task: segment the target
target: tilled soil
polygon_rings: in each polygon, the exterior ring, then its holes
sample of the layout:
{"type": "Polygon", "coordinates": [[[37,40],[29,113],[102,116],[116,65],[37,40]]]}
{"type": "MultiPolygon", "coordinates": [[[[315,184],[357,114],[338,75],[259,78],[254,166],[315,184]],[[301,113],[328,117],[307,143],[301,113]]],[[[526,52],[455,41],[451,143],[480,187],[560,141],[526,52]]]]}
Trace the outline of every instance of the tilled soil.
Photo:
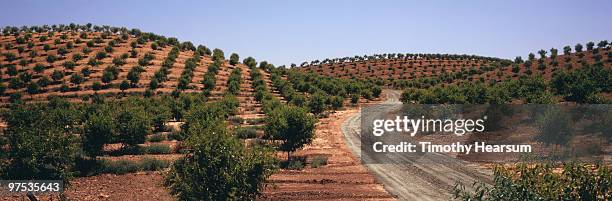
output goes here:
{"type": "MultiPolygon", "coordinates": [[[[163,176],[158,172],[140,172],[138,173],[119,175],[105,174],[96,176],[79,178],[71,181],[71,187],[65,192],[66,196],[69,200],[82,201],[131,200],[132,201],[146,201],[150,200],[163,201],[169,201],[174,199],[163,186],[163,176]]],[[[12,196],[0,197],[0,201],[13,201],[29,200],[24,194],[17,194],[12,196]]],[[[42,201],[45,200],[59,200],[59,195],[42,195],[37,198],[42,201]]]]}
{"type": "MultiPolygon", "coordinates": [[[[328,156],[328,165],[312,169],[308,164],[303,170],[281,170],[270,177],[261,200],[395,200],[374,177],[348,149],[344,141],[340,125],[349,117],[357,113],[359,109],[349,109],[331,114],[329,118],[322,119],[317,123],[316,138],[311,145],[306,146],[303,150],[298,151],[293,155],[312,157],[318,155],[328,156]]],[[[174,199],[163,185],[163,175],[159,172],[140,172],[123,175],[106,174],[89,177],[77,178],[71,182],[71,186],[66,192],[67,198],[71,200],[170,200],[174,199]]],[[[0,201],[17,200],[28,200],[26,196],[22,194],[0,198],[0,201]]],[[[58,195],[50,196],[37,196],[41,200],[59,200],[58,195]]],[[[282,152],[280,155],[285,156],[282,152]]]]}
{"type": "Polygon", "coordinates": [[[302,150],[296,152],[293,156],[305,156],[309,159],[317,155],[324,155],[328,157],[328,164],[324,166],[316,168],[306,167],[302,170],[282,170],[273,175],[269,179],[269,183],[264,192],[263,200],[395,200],[376,179],[360,162],[350,151],[344,142],[341,125],[347,118],[357,113],[359,109],[350,109],[333,113],[327,118],[321,119],[316,128],[316,138],[311,145],[307,146],[302,150]]]}

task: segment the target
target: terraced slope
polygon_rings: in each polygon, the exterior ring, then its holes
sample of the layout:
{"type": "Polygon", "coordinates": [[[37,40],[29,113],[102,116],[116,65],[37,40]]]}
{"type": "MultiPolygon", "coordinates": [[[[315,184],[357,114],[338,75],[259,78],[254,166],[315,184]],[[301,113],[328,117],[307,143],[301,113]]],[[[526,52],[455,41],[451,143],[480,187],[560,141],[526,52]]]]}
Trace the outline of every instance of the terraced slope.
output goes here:
{"type": "MultiPolygon", "coordinates": [[[[214,62],[213,53],[205,46],[194,47],[189,41],[181,43],[174,38],[167,38],[134,30],[102,30],[96,31],[75,29],[71,30],[36,32],[21,32],[14,34],[0,36],[0,102],[4,105],[17,99],[27,102],[37,102],[46,101],[49,96],[61,96],[73,102],[91,101],[94,94],[112,98],[121,98],[125,96],[149,96],[162,93],[202,93],[205,87],[203,82],[208,69],[214,62]],[[191,59],[194,64],[188,64],[191,59]]],[[[242,71],[241,93],[237,95],[240,102],[240,114],[261,114],[261,106],[252,98],[253,90],[249,76],[250,69],[243,64],[230,65],[225,59],[220,65],[214,77],[214,88],[210,90],[209,99],[216,100],[223,96],[227,88],[227,81],[232,69],[239,67],[242,71]]],[[[268,73],[264,77],[265,83],[271,83],[268,73]]]]}
{"type": "Polygon", "coordinates": [[[469,55],[452,55],[430,54],[381,54],[383,55],[363,56],[359,56],[335,59],[327,59],[321,62],[315,61],[309,63],[305,63],[298,69],[308,72],[315,72],[322,75],[335,77],[350,78],[379,78],[384,80],[403,79],[416,79],[421,78],[434,77],[444,72],[449,73],[456,72],[470,68],[475,69],[489,70],[488,67],[496,63],[509,61],[496,58],[484,57],[469,55]]]}
{"type": "Polygon", "coordinates": [[[465,55],[421,54],[389,54],[349,57],[320,61],[305,62],[298,69],[304,72],[311,72],[330,77],[336,77],[379,80],[385,84],[399,88],[403,88],[407,86],[427,87],[432,85],[456,83],[475,81],[492,82],[498,82],[503,80],[516,79],[523,76],[540,75],[549,80],[557,71],[578,69],[587,66],[599,65],[608,68],[612,67],[612,53],[610,49],[610,45],[606,40],[596,43],[588,42],[585,50],[581,44],[577,44],[573,49],[569,46],[564,47],[561,54],[558,49],[542,50],[538,51],[538,56],[532,53],[525,59],[518,57],[513,61],[503,59],[465,55]]]}

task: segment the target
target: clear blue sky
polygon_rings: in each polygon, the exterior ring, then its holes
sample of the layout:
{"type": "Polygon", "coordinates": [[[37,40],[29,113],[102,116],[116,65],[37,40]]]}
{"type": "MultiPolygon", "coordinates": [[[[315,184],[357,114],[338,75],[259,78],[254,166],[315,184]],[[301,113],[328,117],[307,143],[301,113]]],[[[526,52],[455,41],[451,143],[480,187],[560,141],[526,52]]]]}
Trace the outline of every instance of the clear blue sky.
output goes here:
{"type": "Polygon", "coordinates": [[[457,0],[439,1],[435,0],[405,1],[310,0],[210,1],[138,1],[134,0],[122,1],[109,0],[99,1],[25,1],[11,0],[2,2],[0,13],[0,26],[11,26],[78,23],[83,24],[90,22],[94,24],[133,28],[190,41],[211,47],[223,49],[226,53],[237,52],[241,57],[252,56],[258,60],[267,60],[277,65],[329,58],[379,53],[444,53],[473,54],[505,58],[524,57],[530,52],[535,52],[540,49],[561,48],[565,45],[612,39],[612,0],[572,1],[487,0],[477,1],[457,0]]]}

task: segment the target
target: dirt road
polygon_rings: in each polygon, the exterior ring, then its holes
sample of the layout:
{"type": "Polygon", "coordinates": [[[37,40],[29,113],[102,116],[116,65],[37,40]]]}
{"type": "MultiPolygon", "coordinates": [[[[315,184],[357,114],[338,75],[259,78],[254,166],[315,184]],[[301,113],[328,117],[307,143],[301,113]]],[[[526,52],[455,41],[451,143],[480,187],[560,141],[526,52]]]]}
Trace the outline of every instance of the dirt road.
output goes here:
{"type": "MultiPolygon", "coordinates": [[[[392,164],[364,164],[377,178],[377,180],[383,184],[386,190],[395,196],[400,200],[448,200],[452,198],[452,189],[456,182],[459,181],[465,184],[467,189],[471,190],[471,184],[475,181],[483,181],[487,183],[491,182],[491,171],[452,157],[447,155],[427,153],[420,158],[418,163],[410,162],[408,157],[404,158],[400,157],[392,164]]],[[[361,114],[357,113],[346,120],[342,125],[342,130],[348,147],[356,156],[361,157],[360,142],[360,122],[361,114]]],[[[379,114],[373,114],[377,116],[384,116],[390,104],[398,104],[391,107],[401,107],[399,100],[400,92],[388,90],[384,92],[387,97],[387,101],[370,107],[380,107],[379,114]]]]}

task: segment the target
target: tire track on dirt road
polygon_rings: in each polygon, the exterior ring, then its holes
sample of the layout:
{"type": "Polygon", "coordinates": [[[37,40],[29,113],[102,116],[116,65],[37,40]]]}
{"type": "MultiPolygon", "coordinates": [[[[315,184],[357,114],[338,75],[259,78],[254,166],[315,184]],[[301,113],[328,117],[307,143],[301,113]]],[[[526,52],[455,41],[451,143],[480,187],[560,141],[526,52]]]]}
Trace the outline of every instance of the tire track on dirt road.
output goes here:
{"type": "MultiPolygon", "coordinates": [[[[398,157],[393,159],[393,163],[381,164],[364,164],[377,178],[384,186],[386,190],[401,200],[447,200],[452,198],[452,189],[456,182],[459,181],[466,185],[466,190],[473,190],[471,184],[477,181],[482,181],[490,184],[492,172],[473,164],[442,154],[428,153],[420,157],[417,162],[412,158],[406,155],[398,157]]],[[[350,150],[358,157],[361,158],[360,135],[361,113],[357,113],[346,120],[342,125],[342,131],[345,137],[345,141],[350,150]]],[[[384,92],[387,98],[385,102],[368,107],[377,107],[375,116],[384,117],[390,108],[397,109],[401,107],[401,102],[399,101],[400,91],[386,90],[384,92]],[[397,104],[397,106],[388,106],[392,104],[397,104]]]]}

